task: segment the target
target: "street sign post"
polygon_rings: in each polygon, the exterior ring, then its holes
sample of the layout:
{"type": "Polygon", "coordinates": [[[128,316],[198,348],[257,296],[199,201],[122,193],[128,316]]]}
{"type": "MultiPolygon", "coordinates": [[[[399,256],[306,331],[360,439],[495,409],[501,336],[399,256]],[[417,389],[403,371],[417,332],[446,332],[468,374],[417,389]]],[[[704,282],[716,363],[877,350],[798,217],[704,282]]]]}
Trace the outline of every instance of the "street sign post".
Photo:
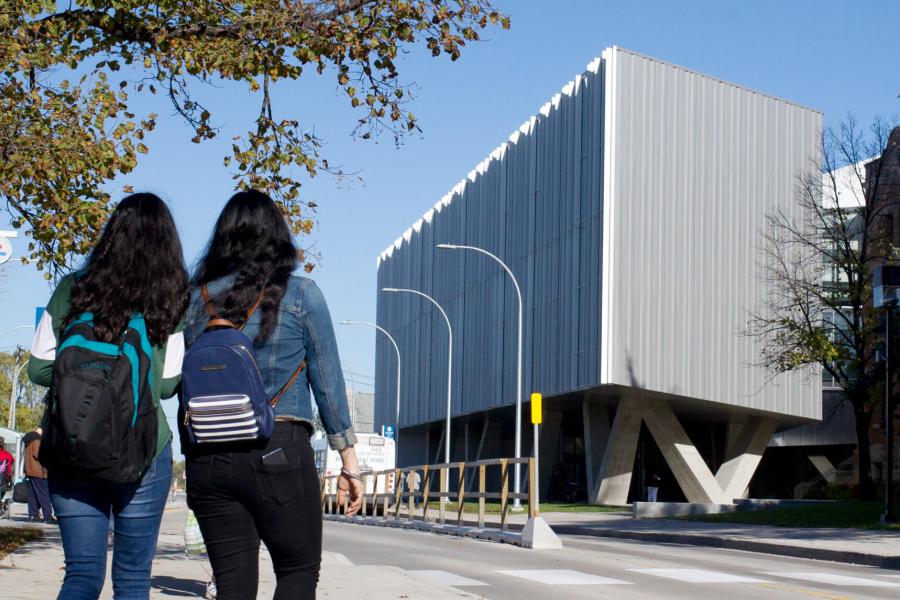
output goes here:
{"type": "Polygon", "coordinates": [[[531,418],[533,426],[533,445],[535,461],[534,470],[535,483],[534,487],[536,514],[539,512],[539,427],[542,422],[542,394],[538,393],[531,393],[531,418]]]}
{"type": "Polygon", "coordinates": [[[0,231],[0,264],[5,263],[12,258],[13,251],[12,246],[11,239],[18,237],[18,233],[14,231],[0,231]]]}

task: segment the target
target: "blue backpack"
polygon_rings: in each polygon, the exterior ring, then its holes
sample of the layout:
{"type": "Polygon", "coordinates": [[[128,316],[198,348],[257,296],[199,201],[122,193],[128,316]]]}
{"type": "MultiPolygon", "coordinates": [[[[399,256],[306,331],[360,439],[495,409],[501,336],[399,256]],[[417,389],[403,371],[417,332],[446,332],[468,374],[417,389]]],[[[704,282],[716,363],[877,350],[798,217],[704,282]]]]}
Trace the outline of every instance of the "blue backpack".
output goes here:
{"type": "Polygon", "coordinates": [[[139,482],[154,459],[157,447],[157,414],[151,394],[151,368],[152,352],[143,315],[133,315],[117,344],[98,340],[94,332],[94,318],[91,312],[85,312],[67,324],[59,338],[59,344],[54,363],[43,437],[39,452],[39,461],[53,473],[76,479],[128,483],[139,482]]]}
{"type": "Polygon", "coordinates": [[[210,319],[204,331],[188,348],[183,361],[180,401],[184,427],[191,445],[213,443],[269,440],[274,426],[274,408],[305,367],[304,360],[272,399],[266,398],[264,384],[253,354],[251,341],[242,330],[262,301],[262,292],[240,326],[218,316],[205,286],[200,286],[210,319]]]}

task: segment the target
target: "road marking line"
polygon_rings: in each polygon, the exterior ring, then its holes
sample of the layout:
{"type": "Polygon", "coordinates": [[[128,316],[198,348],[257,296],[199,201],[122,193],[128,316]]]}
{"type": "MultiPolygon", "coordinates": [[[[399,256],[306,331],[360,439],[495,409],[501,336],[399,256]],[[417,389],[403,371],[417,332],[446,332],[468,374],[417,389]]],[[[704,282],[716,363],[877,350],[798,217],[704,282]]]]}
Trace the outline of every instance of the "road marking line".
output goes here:
{"type": "Polygon", "coordinates": [[[765,580],[749,577],[701,569],[679,568],[651,568],[649,569],[627,569],[630,571],[692,583],[767,583],[765,580]]]}
{"type": "Polygon", "coordinates": [[[490,584],[484,582],[457,575],[443,570],[408,570],[407,572],[411,574],[441,585],[456,587],[465,586],[486,586],[490,584]]]}
{"type": "Polygon", "coordinates": [[[757,586],[761,588],[802,594],[818,598],[824,598],[828,600],[855,600],[847,596],[836,595],[789,586],[765,583],[757,586]]]}
{"type": "Polygon", "coordinates": [[[824,572],[767,572],[763,574],[777,577],[790,578],[840,586],[865,587],[900,587],[900,583],[890,582],[836,574],[824,572]]]}
{"type": "Polygon", "coordinates": [[[604,577],[572,570],[560,569],[548,569],[546,570],[500,570],[495,572],[502,574],[525,579],[549,585],[630,585],[631,582],[604,577]]]}

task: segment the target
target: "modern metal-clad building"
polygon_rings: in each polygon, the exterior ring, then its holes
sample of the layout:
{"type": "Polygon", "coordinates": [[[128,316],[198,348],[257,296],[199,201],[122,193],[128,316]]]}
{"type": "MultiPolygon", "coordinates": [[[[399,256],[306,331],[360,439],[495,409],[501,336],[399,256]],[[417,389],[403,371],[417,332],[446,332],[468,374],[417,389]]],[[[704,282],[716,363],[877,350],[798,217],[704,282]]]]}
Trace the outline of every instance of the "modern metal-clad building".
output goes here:
{"type": "MultiPolygon", "coordinates": [[[[493,261],[478,253],[436,249],[438,242],[480,247],[500,257],[517,277],[524,299],[524,391],[544,393],[546,418],[541,438],[544,487],[576,482],[597,502],[620,503],[642,495],[644,473],[654,470],[672,478],[671,498],[722,503],[744,493],[762,451],[775,429],[821,417],[821,381],[815,375],[791,374],[775,378],[756,365],[754,341],[743,335],[749,311],[759,308],[767,292],[758,254],[766,214],[775,209],[798,210],[793,194],[798,178],[815,168],[822,117],[815,111],[613,46],[566,86],[378,257],[378,287],[412,288],[432,296],[446,311],[454,330],[451,452],[454,459],[511,455],[516,382],[516,295],[509,277],[493,261]]],[[[396,338],[403,360],[400,415],[401,461],[410,464],[431,460],[445,440],[448,334],[445,322],[434,306],[415,295],[378,293],[378,323],[396,338]]],[[[375,426],[394,423],[395,357],[387,340],[377,341],[375,426]]]]}

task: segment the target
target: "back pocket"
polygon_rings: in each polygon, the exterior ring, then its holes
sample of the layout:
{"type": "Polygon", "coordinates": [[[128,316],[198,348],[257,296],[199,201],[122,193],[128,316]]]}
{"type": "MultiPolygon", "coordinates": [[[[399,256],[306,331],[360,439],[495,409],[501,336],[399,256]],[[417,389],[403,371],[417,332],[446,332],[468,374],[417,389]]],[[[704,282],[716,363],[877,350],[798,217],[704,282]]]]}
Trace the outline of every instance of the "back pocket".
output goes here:
{"type": "Polygon", "coordinates": [[[259,462],[252,465],[259,490],[264,499],[279,504],[285,504],[299,498],[303,495],[304,489],[302,478],[302,463],[298,460],[276,465],[266,465],[259,462]]]}

